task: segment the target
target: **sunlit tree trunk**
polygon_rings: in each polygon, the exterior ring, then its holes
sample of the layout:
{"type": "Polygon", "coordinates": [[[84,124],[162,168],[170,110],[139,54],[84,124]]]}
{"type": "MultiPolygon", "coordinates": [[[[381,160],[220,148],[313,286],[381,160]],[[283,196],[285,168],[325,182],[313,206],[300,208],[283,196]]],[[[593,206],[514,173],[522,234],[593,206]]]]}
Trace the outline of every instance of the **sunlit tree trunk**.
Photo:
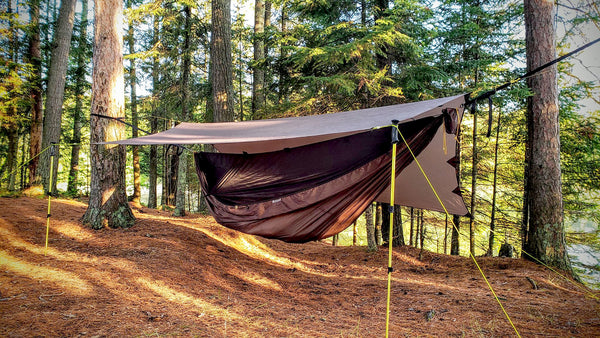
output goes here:
{"type": "MultiPolygon", "coordinates": [[[[129,59],[130,70],[129,68],[130,99],[130,105],[132,117],[132,123],[134,127],[132,129],[132,137],[139,137],[138,129],[138,125],[137,94],[137,79],[135,59],[133,57],[129,59]]],[[[141,177],[140,168],[139,146],[132,146],[133,174],[133,193],[130,200],[136,205],[140,205],[141,193],[140,181],[141,177]]],[[[135,49],[134,32],[133,23],[129,22],[127,41],[129,50],[129,54],[135,54],[135,49]]],[[[132,8],[133,2],[132,0],[127,0],[127,8],[132,8]]]]}
{"type": "MultiPolygon", "coordinates": [[[[148,208],[157,208],[157,190],[158,172],[157,168],[158,162],[158,151],[156,145],[150,146],[149,159],[149,187],[148,208]]],[[[158,104],[159,61],[157,57],[153,57],[151,74],[152,78],[152,117],[150,121],[150,130],[152,134],[158,132],[158,121],[157,117],[159,113],[157,108],[158,104]]],[[[154,46],[158,43],[159,37],[159,20],[157,15],[154,15],[153,22],[152,45],[154,46]]]]}
{"type": "MultiPolygon", "coordinates": [[[[533,94],[528,100],[528,113],[531,123],[529,133],[531,140],[529,175],[529,227],[525,257],[538,259],[545,263],[570,272],[571,266],[566,250],[563,216],[561,182],[559,126],[559,116],[557,74],[557,66],[551,66],[535,76],[527,77],[527,83],[533,94]]],[[[530,71],[556,58],[555,37],[555,7],[554,2],[543,0],[525,0],[524,12],[525,16],[527,68],[530,71]]]]}
{"type": "Polygon", "coordinates": [[[71,142],[72,143],[70,165],[67,190],[71,195],[76,195],[78,192],[79,155],[81,147],[81,133],[83,114],[83,98],[86,81],[86,55],[88,50],[87,29],[88,22],[87,18],[88,12],[88,0],[82,0],[82,10],[80,20],[80,27],[78,39],[77,67],[75,77],[75,108],[73,114],[73,128],[71,142]]]}
{"type": "MultiPolygon", "coordinates": [[[[90,119],[91,163],[91,179],[89,205],[82,221],[96,230],[105,226],[114,227],[129,227],[133,225],[135,219],[127,202],[125,187],[125,175],[126,155],[124,146],[99,144],[97,143],[118,140],[125,138],[125,126],[117,121],[91,115],[90,119]]],[[[124,117],[124,107],[123,44],[122,33],[120,28],[123,21],[123,5],[122,0],[95,0],[94,15],[95,24],[93,53],[92,96],[91,110],[93,114],[115,117],[124,117]]]]}
{"type": "MultiPolygon", "coordinates": [[[[66,80],[66,75],[74,21],[75,4],[77,0],[63,0],[61,3],[58,20],[52,44],[51,61],[48,78],[46,97],[46,103],[43,126],[42,139],[42,149],[46,149],[52,143],[56,143],[60,142],[63,98],[66,80]]],[[[53,176],[53,182],[49,182],[50,170],[50,152],[44,152],[41,157],[42,175],[42,180],[45,190],[49,192],[50,186],[52,191],[56,191],[56,187],[58,166],[58,160],[54,159],[53,176]]]]}

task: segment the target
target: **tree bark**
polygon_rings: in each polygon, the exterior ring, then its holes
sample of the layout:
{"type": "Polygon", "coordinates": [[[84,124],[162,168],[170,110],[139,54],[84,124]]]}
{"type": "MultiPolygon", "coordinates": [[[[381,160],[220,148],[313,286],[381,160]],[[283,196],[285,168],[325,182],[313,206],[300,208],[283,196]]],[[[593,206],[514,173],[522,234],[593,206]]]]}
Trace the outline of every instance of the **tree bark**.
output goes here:
{"type": "Polygon", "coordinates": [[[367,238],[368,249],[370,252],[377,251],[378,248],[376,239],[375,226],[373,216],[373,204],[370,204],[365,211],[365,224],[366,228],[367,238]]]}
{"type": "MultiPolygon", "coordinates": [[[[182,109],[180,118],[184,121],[189,121],[191,118],[188,105],[189,105],[189,78],[191,63],[190,36],[191,26],[191,10],[190,6],[185,6],[184,9],[185,18],[184,31],[184,40],[182,64],[181,94],[182,92],[181,105],[182,109]]],[[[176,207],[174,211],[175,216],[185,216],[186,196],[185,195],[187,188],[188,154],[184,151],[179,158],[177,188],[176,207]]]]}
{"type": "Polygon", "coordinates": [[[493,256],[493,249],[495,238],[496,206],[497,184],[498,158],[499,140],[499,136],[501,119],[501,115],[499,112],[497,123],[495,148],[494,153],[494,161],[493,180],[492,203],[492,208],[490,218],[490,232],[488,244],[488,250],[486,254],[488,256],[493,256]]]}
{"type": "Polygon", "coordinates": [[[477,144],[477,127],[478,125],[477,120],[477,115],[476,111],[473,112],[473,120],[472,143],[472,156],[471,189],[470,217],[469,220],[469,248],[471,255],[475,256],[475,236],[474,232],[475,224],[475,220],[477,188],[477,168],[479,160],[477,144]]]}
{"type": "Polygon", "coordinates": [[[377,245],[381,245],[383,244],[382,237],[383,239],[382,228],[382,208],[381,203],[377,202],[375,206],[375,234],[377,245]]]}
{"type": "Polygon", "coordinates": [[[421,209],[419,212],[419,216],[420,222],[419,220],[420,226],[420,249],[423,250],[424,246],[425,229],[424,216],[424,210],[421,209]]]}
{"type": "Polygon", "coordinates": [[[382,242],[385,246],[389,243],[390,225],[391,220],[390,219],[389,207],[390,203],[381,203],[381,228],[382,242]]]}
{"type": "MultiPolygon", "coordinates": [[[[46,107],[44,117],[42,137],[42,149],[46,149],[52,143],[60,143],[63,98],[66,80],[66,75],[74,21],[74,13],[76,0],[63,0],[61,3],[57,25],[52,45],[51,62],[49,71],[46,98],[46,107]]],[[[44,152],[41,157],[42,175],[42,182],[46,191],[56,191],[59,151],[54,162],[53,174],[53,182],[49,182],[49,173],[50,157],[49,152],[44,152]]]]}
{"type": "MultiPolygon", "coordinates": [[[[125,126],[117,121],[91,116],[90,120],[91,124],[91,180],[89,205],[82,221],[97,230],[106,226],[113,227],[129,227],[133,225],[135,219],[127,202],[125,187],[125,175],[126,155],[124,146],[97,144],[97,143],[117,140],[125,138],[125,126]]],[[[92,96],[91,109],[93,114],[115,117],[124,117],[123,44],[122,34],[120,28],[123,21],[123,5],[122,0],[102,0],[95,2],[94,13],[95,25],[93,53],[92,96]]]]}
{"type": "Polygon", "coordinates": [[[233,103],[232,68],[231,41],[231,21],[230,0],[212,0],[212,27],[210,57],[211,64],[212,100],[213,107],[212,112],[214,122],[224,122],[233,121],[234,116],[233,103]]]}
{"type": "MultiPolygon", "coordinates": [[[[134,127],[132,129],[132,137],[139,137],[138,129],[139,119],[137,108],[137,94],[136,90],[137,82],[136,65],[134,57],[129,59],[130,66],[129,73],[130,95],[130,105],[132,117],[132,123],[134,127]]],[[[130,200],[136,205],[140,205],[141,197],[141,189],[140,184],[141,178],[140,165],[139,146],[132,146],[133,174],[133,193],[130,200]]],[[[135,52],[134,34],[133,23],[129,21],[127,40],[130,54],[134,54],[135,52]]],[[[128,8],[132,8],[133,2],[130,0],[126,3],[128,8]]]]}
{"type": "MultiPolygon", "coordinates": [[[[450,255],[460,255],[460,242],[459,238],[460,234],[459,232],[460,226],[460,215],[453,215],[452,220],[453,225],[452,227],[451,242],[450,255]]],[[[457,161],[456,170],[456,174],[457,180],[460,188],[461,176],[461,147],[462,139],[461,141],[462,134],[462,130],[460,127],[457,132],[457,141],[455,147],[455,152],[457,161]]]]}
{"type": "Polygon", "coordinates": [[[413,237],[415,219],[414,210],[414,209],[412,206],[410,209],[410,226],[409,241],[409,245],[411,246],[415,246],[414,235],[413,237]]]}
{"type": "MultiPolygon", "coordinates": [[[[158,151],[156,145],[150,146],[149,159],[149,187],[148,208],[157,208],[157,190],[158,172],[157,168],[158,160],[158,151]]],[[[153,57],[151,74],[152,76],[152,117],[150,123],[151,134],[158,132],[158,103],[159,61],[157,57],[153,57]]],[[[158,16],[154,15],[153,20],[153,26],[152,45],[155,46],[159,40],[159,21],[158,16]]]]}
{"type": "Polygon", "coordinates": [[[393,223],[394,221],[393,230],[393,237],[392,246],[397,247],[405,245],[405,243],[403,231],[402,216],[401,207],[400,205],[395,205],[394,208],[394,218],[393,223]]]}
{"type": "MultiPolygon", "coordinates": [[[[529,230],[527,238],[527,258],[535,257],[546,264],[571,272],[571,267],[566,248],[563,219],[563,210],[561,184],[559,126],[557,66],[553,66],[527,79],[527,83],[533,94],[528,100],[528,112],[531,122],[531,154],[529,171],[530,203],[529,230]]],[[[527,70],[532,70],[556,58],[555,38],[555,2],[540,0],[525,0],[524,12],[525,16],[526,38],[527,70]]]]}
{"type": "Polygon", "coordinates": [[[43,107],[41,71],[42,65],[40,42],[40,26],[39,22],[40,14],[40,0],[32,0],[29,4],[30,12],[29,10],[31,30],[29,34],[28,61],[32,66],[32,74],[30,95],[32,99],[29,156],[30,160],[29,165],[29,185],[34,185],[39,183],[39,175],[37,170],[39,161],[39,155],[42,149],[41,143],[42,139],[43,107]]]}
{"type": "Polygon", "coordinates": [[[264,62],[265,54],[264,32],[265,16],[265,4],[264,0],[255,0],[254,45],[253,44],[254,55],[253,77],[252,100],[252,119],[258,116],[258,112],[262,111],[264,104],[264,92],[265,72],[262,63],[264,62]]]}
{"type": "MultiPolygon", "coordinates": [[[[284,60],[288,57],[284,44],[281,44],[280,49],[279,48],[280,53],[278,65],[279,80],[278,87],[278,97],[279,103],[282,103],[288,99],[288,88],[287,90],[289,76],[287,67],[284,64],[284,60]]],[[[287,31],[288,11],[288,3],[284,1],[281,5],[280,30],[283,39],[288,35],[287,31]]]]}
{"type": "Polygon", "coordinates": [[[88,49],[87,30],[88,0],[82,0],[82,8],[78,41],[77,65],[75,77],[75,106],[73,118],[73,128],[71,142],[72,144],[70,166],[67,190],[71,195],[78,195],[78,190],[79,155],[80,151],[81,133],[83,113],[82,109],[83,103],[84,88],[86,81],[86,56],[88,49]]]}

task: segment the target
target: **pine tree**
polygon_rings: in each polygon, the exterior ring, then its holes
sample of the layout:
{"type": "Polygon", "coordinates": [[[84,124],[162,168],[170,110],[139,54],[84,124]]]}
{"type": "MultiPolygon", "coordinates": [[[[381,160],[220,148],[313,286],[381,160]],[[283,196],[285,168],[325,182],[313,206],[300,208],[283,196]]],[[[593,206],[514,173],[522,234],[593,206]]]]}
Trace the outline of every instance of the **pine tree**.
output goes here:
{"type": "MultiPolygon", "coordinates": [[[[181,76],[181,114],[180,118],[184,121],[189,121],[191,117],[189,105],[189,82],[191,62],[190,38],[191,32],[191,9],[189,5],[185,5],[183,10],[184,14],[184,28],[183,32],[184,40],[182,51],[181,76]]],[[[179,156],[179,160],[177,188],[176,207],[174,211],[174,216],[185,216],[185,211],[186,202],[185,193],[187,188],[188,152],[184,152],[179,156]]]]}
{"type": "Polygon", "coordinates": [[[90,225],[94,229],[98,229],[108,226],[113,228],[120,227],[131,227],[134,222],[134,217],[128,203],[125,188],[125,147],[97,143],[117,140],[125,138],[125,129],[123,124],[116,121],[98,116],[107,116],[116,118],[124,116],[124,94],[123,57],[123,43],[122,34],[119,28],[123,21],[123,5],[122,0],[107,0],[95,2],[94,15],[95,22],[93,51],[92,98],[91,137],[91,179],[89,205],[83,217],[83,222],[90,225]]]}
{"type": "Polygon", "coordinates": [[[86,78],[87,70],[88,55],[90,48],[87,36],[88,14],[88,0],[82,0],[82,10],[79,25],[79,29],[77,41],[77,49],[75,53],[76,62],[74,95],[75,97],[75,106],[73,114],[73,124],[71,142],[72,143],[67,190],[70,194],[75,195],[78,193],[79,158],[81,146],[81,132],[83,116],[83,98],[84,92],[88,85],[86,78]]]}
{"type": "MultiPolygon", "coordinates": [[[[129,74],[130,96],[130,106],[132,118],[132,137],[139,137],[138,127],[139,123],[137,90],[137,84],[136,61],[134,56],[135,52],[134,32],[133,25],[133,20],[130,19],[128,24],[127,41],[130,56],[129,59],[129,74]]],[[[141,197],[140,176],[140,163],[139,146],[132,146],[133,170],[133,193],[130,200],[135,204],[139,206],[141,197]]],[[[128,0],[126,4],[127,8],[131,9],[133,6],[133,0],[128,0]]]]}
{"type": "MultiPolygon", "coordinates": [[[[76,0],[63,0],[61,3],[57,25],[53,40],[53,46],[49,71],[46,98],[46,104],[42,136],[42,149],[46,149],[52,143],[59,143],[60,141],[63,102],[68,60],[69,53],[74,22],[74,16],[76,0]]],[[[53,175],[53,182],[49,182],[50,170],[57,173],[58,169],[58,161],[54,161],[54,167],[50,169],[50,157],[49,152],[44,152],[41,158],[42,174],[43,183],[46,191],[56,191],[57,175],[53,175]]]]}
{"type": "Polygon", "coordinates": [[[231,25],[230,0],[212,0],[212,27],[210,57],[210,76],[212,87],[212,116],[214,122],[218,122],[233,121],[234,117],[233,110],[232,62],[231,47],[231,25]]]}
{"type": "Polygon", "coordinates": [[[29,156],[30,160],[29,167],[29,184],[37,184],[39,176],[37,171],[39,160],[38,156],[42,149],[41,143],[42,139],[43,107],[42,79],[41,70],[42,65],[40,39],[40,0],[32,0],[29,4],[30,26],[28,37],[29,37],[28,54],[28,61],[32,66],[31,88],[30,92],[31,100],[31,118],[30,135],[29,156]]]}
{"type": "MultiPolygon", "coordinates": [[[[567,255],[564,232],[560,161],[560,148],[558,118],[557,66],[551,66],[544,72],[526,80],[533,94],[528,100],[528,108],[530,151],[528,174],[529,200],[529,225],[525,257],[537,259],[545,263],[571,272],[571,266],[567,255]]],[[[556,58],[555,43],[555,30],[554,21],[555,7],[554,3],[538,0],[525,0],[525,14],[527,57],[527,66],[530,71],[556,58]]]]}

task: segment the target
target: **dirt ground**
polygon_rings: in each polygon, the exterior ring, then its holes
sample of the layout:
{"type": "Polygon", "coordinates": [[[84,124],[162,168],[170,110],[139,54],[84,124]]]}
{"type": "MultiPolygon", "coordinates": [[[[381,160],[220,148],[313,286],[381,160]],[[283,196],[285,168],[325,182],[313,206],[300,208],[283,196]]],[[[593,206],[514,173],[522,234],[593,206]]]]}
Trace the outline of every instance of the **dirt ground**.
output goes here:
{"type": "MultiPolygon", "coordinates": [[[[246,235],[221,227],[210,217],[198,215],[176,218],[167,213],[145,208],[133,208],[137,219],[135,226],[129,229],[107,229],[96,231],[83,227],[79,221],[86,209],[84,202],[53,198],[48,248],[44,250],[47,201],[39,197],[0,198],[0,337],[120,337],[124,336],[273,337],[379,337],[385,334],[387,267],[387,250],[370,253],[363,247],[333,247],[325,242],[293,244],[246,235]]],[[[390,329],[390,337],[444,336],[491,337],[517,336],[514,330],[470,258],[448,256],[425,252],[420,260],[418,249],[403,247],[394,251],[390,329]]],[[[496,258],[477,259],[521,336],[586,337],[600,336],[600,296],[537,265],[520,259],[496,258]],[[535,290],[527,278],[532,279],[540,288],[535,290]]]]}

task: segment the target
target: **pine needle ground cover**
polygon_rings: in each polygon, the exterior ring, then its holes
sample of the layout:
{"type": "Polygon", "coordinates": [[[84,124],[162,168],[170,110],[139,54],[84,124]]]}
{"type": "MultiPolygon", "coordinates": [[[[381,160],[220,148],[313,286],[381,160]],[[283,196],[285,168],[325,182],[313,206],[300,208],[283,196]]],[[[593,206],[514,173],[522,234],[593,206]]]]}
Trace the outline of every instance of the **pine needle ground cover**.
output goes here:
{"type": "MultiPolygon", "coordinates": [[[[136,223],[133,228],[92,230],[81,225],[80,220],[86,209],[86,203],[58,198],[53,201],[48,249],[44,255],[47,201],[38,197],[0,198],[0,336],[84,336],[89,337],[122,336],[279,337],[382,337],[385,329],[387,255],[385,250],[369,254],[364,247],[332,247],[327,241],[293,244],[246,235],[221,227],[210,217],[198,215],[177,218],[168,213],[145,208],[134,208],[136,223]]],[[[395,250],[390,328],[391,336],[511,336],[515,334],[470,259],[424,252],[420,260],[418,248],[404,247],[395,250]]],[[[531,262],[505,258],[477,258],[522,336],[598,336],[600,329],[600,294],[590,292],[531,262]]]]}

